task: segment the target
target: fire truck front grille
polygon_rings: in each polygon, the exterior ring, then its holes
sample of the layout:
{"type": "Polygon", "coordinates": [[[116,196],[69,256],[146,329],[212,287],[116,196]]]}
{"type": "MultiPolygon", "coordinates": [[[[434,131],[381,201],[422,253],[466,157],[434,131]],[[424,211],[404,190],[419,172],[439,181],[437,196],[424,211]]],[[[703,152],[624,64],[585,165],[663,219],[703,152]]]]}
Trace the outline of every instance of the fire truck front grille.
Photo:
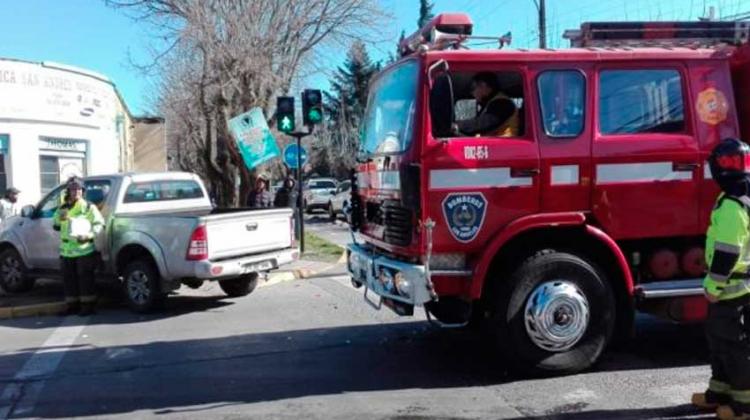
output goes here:
{"type": "Polygon", "coordinates": [[[413,226],[412,213],[409,209],[401,207],[398,203],[385,201],[381,207],[381,212],[385,227],[384,240],[388,243],[401,246],[409,246],[412,240],[412,228],[413,226]]]}

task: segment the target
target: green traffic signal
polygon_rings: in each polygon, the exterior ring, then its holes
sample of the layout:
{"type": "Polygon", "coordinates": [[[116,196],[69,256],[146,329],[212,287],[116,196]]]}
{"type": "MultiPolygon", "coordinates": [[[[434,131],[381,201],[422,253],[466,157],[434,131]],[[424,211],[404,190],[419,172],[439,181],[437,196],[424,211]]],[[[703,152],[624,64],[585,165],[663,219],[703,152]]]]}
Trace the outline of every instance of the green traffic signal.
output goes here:
{"type": "Polygon", "coordinates": [[[323,118],[322,103],[322,98],[321,91],[316,89],[305,89],[302,94],[303,119],[305,125],[312,125],[321,123],[323,118]]]}
{"type": "Polygon", "coordinates": [[[280,131],[286,133],[292,133],[295,129],[295,120],[294,97],[277,97],[277,108],[276,112],[277,128],[280,131]]]}

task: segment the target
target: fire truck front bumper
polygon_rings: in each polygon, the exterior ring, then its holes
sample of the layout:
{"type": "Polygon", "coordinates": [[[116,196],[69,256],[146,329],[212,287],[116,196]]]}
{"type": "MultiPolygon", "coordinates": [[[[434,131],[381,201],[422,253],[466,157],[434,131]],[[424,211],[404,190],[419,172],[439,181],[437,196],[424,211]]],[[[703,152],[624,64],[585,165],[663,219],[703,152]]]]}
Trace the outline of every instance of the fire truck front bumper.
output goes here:
{"type": "Polygon", "coordinates": [[[372,292],[381,297],[380,301],[375,305],[378,310],[381,304],[385,304],[400,314],[408,314],[401,312],[412,310],[414,306],[420,306],[432,300],[430,285],[425,266],[408,263],[383,256],[375,253],[362,246],[355,244],[349,244],[347,248],[347,266],[353,282],[356,286],[364,286],[366,298],[368,292],[372,292]]]}

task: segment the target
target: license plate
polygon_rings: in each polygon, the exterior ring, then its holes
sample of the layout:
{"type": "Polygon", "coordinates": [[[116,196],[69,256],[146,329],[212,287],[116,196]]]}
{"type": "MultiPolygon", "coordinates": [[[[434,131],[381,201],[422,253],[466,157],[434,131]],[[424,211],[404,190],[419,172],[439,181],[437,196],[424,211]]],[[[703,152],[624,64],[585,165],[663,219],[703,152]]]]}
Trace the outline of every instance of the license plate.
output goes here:
{"type": "Polygon", "coordinates": [[[254,272],[266,271],[274,268],[274,263],[271,259],[266,261],[263,261],[255,263],[247,264],[243,265],[243,269],[245,273],[254,272]]]}

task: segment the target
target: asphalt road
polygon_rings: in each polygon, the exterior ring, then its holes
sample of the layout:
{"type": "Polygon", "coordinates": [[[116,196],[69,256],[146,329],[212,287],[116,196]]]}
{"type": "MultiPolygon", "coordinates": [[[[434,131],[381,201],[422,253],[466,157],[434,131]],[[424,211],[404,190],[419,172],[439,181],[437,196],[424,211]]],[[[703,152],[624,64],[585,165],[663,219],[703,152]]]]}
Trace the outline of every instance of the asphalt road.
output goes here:
{"type": "Polygon", "coordinates": [[[592,372],[553,379],[532,379],[508,376],[497,356],[472,333],[431,329],[421,313],[413,318],[399,318],[386,310],[377,312],[363,302],[361,290],[354,290],[344,276],[325,276],[262,288],[245,298],[229,299],[212,290],[195,297],[171,297],[164,313],[146,316],[133,315],[122,308],[107,309],[89,318],[32,318],[0,322],[0,418],[146,418],[397,419],[402,420],[498,418],[606,419],[611,418],[712,418],[698,413],[686,404],[692,391],[702,391],[709,374],[705,361],[707,350],[699,327],[681,327],[645,319],[638,322],[638,336],[624,347],[610,350],[592,372]]]}
{"type": "Polygon", "coordinates": [[[329,241],[343,247],[347,244],[351,242],[351,235],[349,229],[346,225],[336,224],[331,221],[327,213],[320,211],[310,214],[305,214],[305,229],[316,234],[329,241]]]}

